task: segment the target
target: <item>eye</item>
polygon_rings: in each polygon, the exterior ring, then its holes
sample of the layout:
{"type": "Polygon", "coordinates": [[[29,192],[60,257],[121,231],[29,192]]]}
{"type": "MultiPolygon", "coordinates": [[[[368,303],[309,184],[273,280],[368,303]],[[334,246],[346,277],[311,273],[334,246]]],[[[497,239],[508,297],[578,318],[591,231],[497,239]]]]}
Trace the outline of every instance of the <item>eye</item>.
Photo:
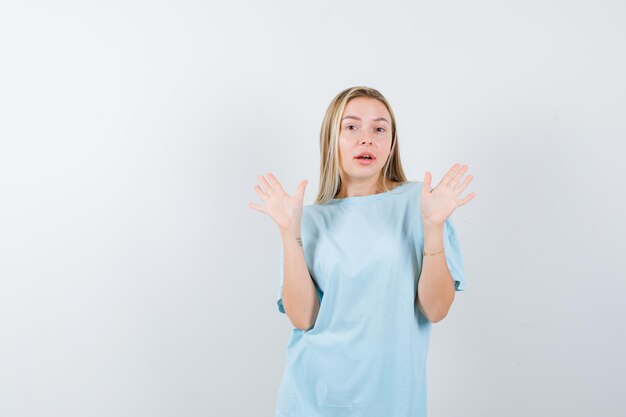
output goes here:
{"type": "Polygon", "coordinates": [[[378,130],[384,132],[385,130],[385,129],[381,127],[377,129],[381,129],[383,130],[378,130]]]}
{"type": "Polygon", "coordinates": [[[354,127],[356,128],[356,126],[354,125],[349,125],[347,126],[348,130],[354,130],[349,128],[354,127]]]}

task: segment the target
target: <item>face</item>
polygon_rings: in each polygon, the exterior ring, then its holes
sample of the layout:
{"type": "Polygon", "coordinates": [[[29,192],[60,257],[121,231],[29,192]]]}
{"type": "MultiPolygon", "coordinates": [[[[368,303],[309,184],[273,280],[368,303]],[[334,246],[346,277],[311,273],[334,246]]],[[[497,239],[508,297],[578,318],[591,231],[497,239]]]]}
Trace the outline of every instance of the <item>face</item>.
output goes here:
{"type": "Polygon", "coordinates": [[[359,181],[377,181],[390,153],[392,137],[391,117],[384,104],[375,98],[365,97],[358,97],[349,101],[342,116],[340,132],[338,140],[341,179],[346,182],[359,181]],[[357,159],[356,155],[366,152],[372,155],[372,159],[357,159]]]}

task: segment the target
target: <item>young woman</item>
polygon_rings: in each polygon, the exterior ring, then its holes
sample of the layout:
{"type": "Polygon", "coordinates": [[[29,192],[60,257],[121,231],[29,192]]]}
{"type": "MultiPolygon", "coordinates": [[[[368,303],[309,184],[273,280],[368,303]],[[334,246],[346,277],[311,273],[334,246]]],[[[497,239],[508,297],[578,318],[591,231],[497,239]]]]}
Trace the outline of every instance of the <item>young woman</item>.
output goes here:
{"type": "Polygon", "coordinates": [[[465,273],[455,229],[449,218],[454,210],[472,199],[475,193],[459,198],[472,179],[469,175],[463,180],[467,165],[454,164],[435,188],[431,189],[431,175],[427,171],[423,181],[407,181],[401,166],[395,116],[387,100],[375,89],[360,86],[345,89],[332,100],[323,121],[320,137],[321,162],[320,187],[314,204],[302,206],[307,180],[302,180],[293,196],[287,194],[278,180],[269,172],[254,188],[264,204],[249,203],[249,207],[269,215],[278,226],[282,239],[280,287],[277,303],[279,311],[286,314],[294,327],[287,348],[287,363],[278,394],[275,417],[423,417],[427,416],[426,361],[431,325],[445,318],[457,291],[465,290],[465,273]]]}

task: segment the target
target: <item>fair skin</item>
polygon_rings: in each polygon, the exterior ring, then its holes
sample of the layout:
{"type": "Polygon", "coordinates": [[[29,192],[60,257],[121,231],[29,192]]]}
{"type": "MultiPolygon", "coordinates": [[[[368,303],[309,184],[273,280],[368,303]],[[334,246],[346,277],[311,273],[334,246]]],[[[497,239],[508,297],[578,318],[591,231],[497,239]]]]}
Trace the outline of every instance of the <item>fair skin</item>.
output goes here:
{"type": "Polygon", "coordinates": [[[341,126],[338,140],[341,186],[336,198],[376,194],[385,191],[382,187],[382,170],[389,156],[392,142],[391,116],[383,103],[375,98],[365,97],[357,97],[348,102],[342,116],[341,126]],[[354,157],[365,151],[372,154],[374,158],[369,165],[363,165],[354,157]]]}
{"type": "MultiPolygon", "coordinates": [[[[458,198],[471,181],[473,177],[469,175],[461,182],[464,174],[469,166],[455,163],[435,188],[431,190],[432,175],[426,171],[421,192],[421,214],[424,233],[424,251],[429,253],[438,252],[444,248],[444,222],[453,213],[455,209],[467,203],[475,197],[474,191],[462,199],[458,198]]],[[[430,321],[434,323],[441,321],[447,314],[455,296],[454,282],[446,263],[444,251],[431,256],[423,255],[422,268],[416,296],[416,304],[424,316],[430,321]]]]}
{"type": "Polygon", "coordinates": [[[315,286],[306,264],[300,232],[303,207],[303,199],[307,180],[302,180],[293,196],[288,194],[277,179],[271,173],[267,173],[267,180],[262,174],[258,177],[263,187],[256,185],[255,190],[264,203],[260,205],[249,203],[249,207],[269,215],[279,228],[283,247],[283,275],[284,279],[282,293],[284,311],[295,328],[306,331],[313,327],[319,311],[320,305],[315,286]]]}
{"type": "MultiPolygon", "coordinates": [[[[377,194],[385,190],[381,188],[382,170],[390,152],[392,135],[391,128],[391,116],[382,102],[368,97],[358,97],[350,100],[343,113],[339,138],[339,151],[341,186],[336,198],[377,194]],[[365,150],[374,155],[375,159],[368,165],[359,164],[354,157],[365,150]]],[[[282,186],[270,172],[267,177],[259,176],[263,188],[256,184],[255,191],[265,201],[263,205],[249,203],[249,207],[269,215],[279,228],[283,243],[284,263],[283,305],[286,313],[294,326],[306,331],[314,325],[320,306],[316,290],[305,261],[300,235],[303,201],[307,180],[301,181],[293,197],[286,193],[282,186]]],[[[444,222],[455,210],[475,197],[474,191],[463,198],[458,198],[473,178],[470,174],[461,182],[468,166],[455,163],[439,183],[431,190],[432,178],[430,172],[426,172],[421,193],[421,217],[424,230],[424,252],[438,252],[443,248],[444,222]]],[[[444,251],[432,256],[424,255],[415,303],[423,315],[434,324],[446,316],[454,298],[454,281],[448,269],[444,251]]]]}

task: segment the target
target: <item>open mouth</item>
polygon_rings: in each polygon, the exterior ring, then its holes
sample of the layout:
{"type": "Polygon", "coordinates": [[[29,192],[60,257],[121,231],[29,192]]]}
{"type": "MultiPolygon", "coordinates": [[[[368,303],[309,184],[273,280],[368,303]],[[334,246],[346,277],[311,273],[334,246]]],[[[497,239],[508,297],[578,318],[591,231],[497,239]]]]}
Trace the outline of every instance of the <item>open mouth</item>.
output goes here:
{"type": "Polygon", "coordinates": [[[360,154],[354,157],[360,165],[369,165],[373,163],[376,159],[373,155],[366,153],[362,154],[360,154]]]}
{"type": "Polygon", "coordinates": [[[355,159],[364,160],[375,160],[376,158],[373,154],[367,151],[365,151],[360,153],[354,157],[355,159]]]}

